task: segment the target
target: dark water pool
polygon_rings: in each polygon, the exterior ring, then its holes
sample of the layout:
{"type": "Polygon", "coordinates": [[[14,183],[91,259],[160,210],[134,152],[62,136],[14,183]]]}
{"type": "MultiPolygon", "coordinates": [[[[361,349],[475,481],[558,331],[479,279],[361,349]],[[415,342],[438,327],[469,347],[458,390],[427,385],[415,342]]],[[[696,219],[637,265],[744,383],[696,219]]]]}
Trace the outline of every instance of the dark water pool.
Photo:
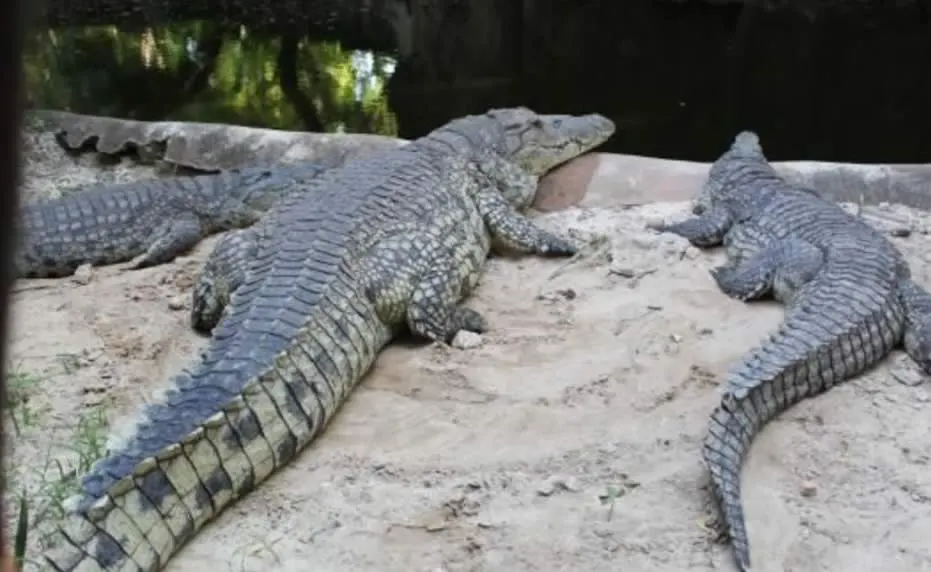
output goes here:
{"type": "Polygon", "coordinates": [[[103,25],[36,30],[29,38],[25,64],[31,100],[34,106],[149,120],[168,119],[234,123],[287,129],[366,132],[415,138],[454,116],[498,106],[524,104],[545,112],[602,112],[616,121],[620,129],[605,150],[697,160],[712,160],[739,128],[757,129],[771,159],[813,159],[870,162],[928,162],[931,158],[931,26],[922,3],[872,3],[881,7],[806,12],[794,7],[768,10],[740,5],[658,0],[494,3],[460,0],[449,14],[428,13],[417,3],[395,2],[407,12],[392,12],[377,25],[368,17],[357,24],[274,27],[201,20],[115,27],[103,25]]]}

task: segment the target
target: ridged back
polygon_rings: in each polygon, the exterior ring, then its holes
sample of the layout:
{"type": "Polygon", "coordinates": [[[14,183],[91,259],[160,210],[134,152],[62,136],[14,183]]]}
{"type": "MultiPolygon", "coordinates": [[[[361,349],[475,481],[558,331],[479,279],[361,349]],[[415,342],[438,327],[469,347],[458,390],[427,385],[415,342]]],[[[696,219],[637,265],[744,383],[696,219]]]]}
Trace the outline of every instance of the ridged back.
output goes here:
{"type": "Polygon", "coordinates": [[[758,186],[746,204],[754,210],[752,225],[779,239],[800,240],[821,249],[825,257],[823,266],[814,278],[800,289],[778,332],[735,367],[729,378],[728,388],[738,397],[778,376],[787,376],[798,380],[799,397],[812,395],[863,371],[881,359],[900,341],[905,316],[895,289],[900,278],[909,272],[903,257],[887,238],[858,218],[848,213],[835,203],[823,200],[811,192],[769,180],[763,192],[758,186]],[[807,365],[822,353],[824,362],[816,369],[808,370],[807,365]],[[857,338],[850,350],[842,350],[853,336],[857,338]]]}
{"type": "Polygon", "coordinates": [[[285,349],[328,293],[338,289],[345,298],[349,290],[360,300],[359,270],[367,249],[375,243],[385,226],[413,222],[426,229],[438,216],[447,224],[457,202],[465,199],[452,188],[466,176],[464,158],[420,149],[413,143],[402,148],[381,153],[330,172],[311,182],[306,193],[286,199],[261,224],[260,233],[267,236],[250,268],[249,277],[232,298],[230,314],[217,326],[202,362],[175,379],[176,389],[168,393],[163,403],[151,406],[132,440],[122,449],[97,464],[84,479],[84,495],[88,500],[99,497],[114,482],[130,472],[140,460],[181,439],[240,392],[245,384],[270,366],[276,356],[285,349]]]}

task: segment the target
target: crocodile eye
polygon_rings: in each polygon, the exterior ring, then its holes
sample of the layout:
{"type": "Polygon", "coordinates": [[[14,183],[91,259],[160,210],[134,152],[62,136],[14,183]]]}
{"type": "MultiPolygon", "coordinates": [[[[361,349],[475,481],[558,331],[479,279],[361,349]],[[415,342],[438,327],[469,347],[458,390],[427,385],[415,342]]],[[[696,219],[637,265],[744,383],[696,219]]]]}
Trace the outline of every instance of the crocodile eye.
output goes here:
{"type": "Polygon", "coordinates": [[[561,128],[563,123],[564,122],[560,119],[558,119],[553,122],[553,127],[557,129],[561,128]]]}
{"type": "Polygon", "coordinates": [[[532,119],[530,124],[532,128],[538,129],[543,128],[544,124],[542,119],[538,117],[536,118],[532,119]]]}

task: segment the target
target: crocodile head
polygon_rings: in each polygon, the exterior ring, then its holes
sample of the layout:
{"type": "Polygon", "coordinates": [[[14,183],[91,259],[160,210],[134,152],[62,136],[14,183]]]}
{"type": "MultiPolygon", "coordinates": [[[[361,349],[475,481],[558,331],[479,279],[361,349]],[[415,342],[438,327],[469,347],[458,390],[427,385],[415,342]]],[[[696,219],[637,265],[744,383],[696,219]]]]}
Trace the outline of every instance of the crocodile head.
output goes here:
{"type": "Polygon", "coordinates": [[[693,213],[699,215],[706,211],[715,203],[730,198],[732,194],[746,188],[743,183],[745,179],[743,175],[749,171],[748,167],[756,167],[762,165],[769,171],[769,166],[764,155],[758,136],[755,132],[744,130],[735,137],[730,148],[725,152],[712,164],[707,178],[702,188],[693,200],[693,213]]]}
{"type": "Polygon", "coordinates": [[[501,129],[498,145],[498,152],[533,175],[541,176],[553,168],[590,150],[608,140],[615,131],[614,122],[599,114],[581,115],[548,115],[538,114],[527,108],[518,108],[494,109],[487,112],[486,116],[494,120],[501,129]]]}
{"type": "Polygon", "coordinates": [[[282,198],[318,176],[325,169],[314,165],[296,166],[250,167],[231,170],[238,179],[224,194],[224,204],[221,210],[224,217],[220,224],[222,229],[239,228],[253,224],[278,201],[282,198]]]}

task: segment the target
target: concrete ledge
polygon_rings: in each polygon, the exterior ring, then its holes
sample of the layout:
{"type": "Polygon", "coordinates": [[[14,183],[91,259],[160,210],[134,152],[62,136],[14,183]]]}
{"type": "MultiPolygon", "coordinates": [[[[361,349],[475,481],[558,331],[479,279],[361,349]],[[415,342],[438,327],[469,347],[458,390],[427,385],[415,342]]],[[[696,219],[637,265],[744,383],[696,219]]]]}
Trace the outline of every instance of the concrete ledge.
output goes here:
{"type": "MultiPolygon", "coordinates": [[[[535,207],[545,211],[558,210],[570,205],[598,206],[637,205],[651,203],[689,200],[702,185],[710,165],[706,163],[660,159],[631,155],[591,153],[567,164],[547,175],[542,182],[535,207]]],[[[793,182],[814,188],[833,200],[866,204],[895,203],[931,211],[931,164],[874,165],[802,161],[774,162],[776,169],[793,182]]]]}
{"type": "MultiPolygon", "coordinates": [[[[69,152],[95,152],[106,155],[135,152],[143,163],[150,154],[167,163],[202,169],[228,168],[245,164],[269,164],[311,161],[330,166],[380,150],[406,144],[405,140],[375,135],[312,133],[195,122],[148,122],[42,110],[32,112],[34,128],[54,132],[62,147],[69,152]]],[[[537,208],[546,212],[578,204],[587,206],[634,205],[656,202],[688,200],[700,188],[710,166],[706,163],[660,159],[631,155],[591,153],[559,168],[543,179],[536,203],[537,208]]],[[[875,165],[793,161],[773,163],[791,180],[814,188],[833,200],[866,204],[895,203],[931,211],[931,164],[913,165],[875,165]]]]}

